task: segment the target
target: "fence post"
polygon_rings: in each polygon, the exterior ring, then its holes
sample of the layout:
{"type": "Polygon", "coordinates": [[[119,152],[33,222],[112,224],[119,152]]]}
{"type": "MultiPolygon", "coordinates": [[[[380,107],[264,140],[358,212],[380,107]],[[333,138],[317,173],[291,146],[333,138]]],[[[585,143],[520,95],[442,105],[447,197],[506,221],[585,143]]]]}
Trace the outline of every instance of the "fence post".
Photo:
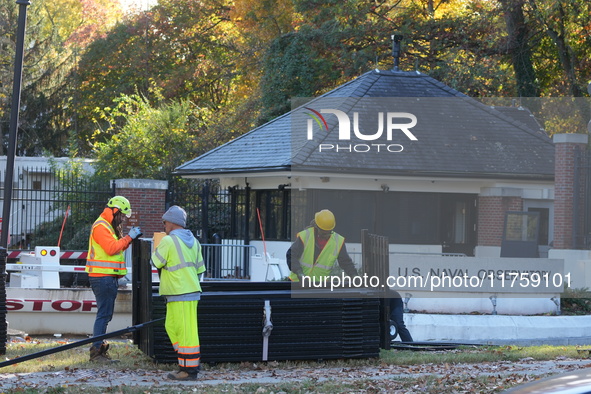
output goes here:
{"type": "MultiPolygon", "coordinates": [[[[222,264],[222,253],[220,248],[214,246],[210,249],[211,255],[211,259],[210,259],[212,270],[216,278],[221,278],[222,264]]],[[[215,233],[212,237],[213,241],[211,242],[215,245],[222,245],[222,239],[219,234],[215,233]]]]}
{"type": "Polygon", "coordinates": [[[7,259],[7,251],[5,247],[0,247],[0,323],[3,323],[0,327],[0,355],[6,355],[6,345],[8,338],[8,325],[6,319],[7,315],[6,300],[6,279],[7,275],[5,270],[7,259]]]}
{"type": "Polygon", "coordinates": [[[209,215],[209,203],[210,187],[210,183],[208,179],[204,184],[202,191],[202,238],[201,243],[208,243],[209,239],[209,223],[208,219],[209,215]]]}

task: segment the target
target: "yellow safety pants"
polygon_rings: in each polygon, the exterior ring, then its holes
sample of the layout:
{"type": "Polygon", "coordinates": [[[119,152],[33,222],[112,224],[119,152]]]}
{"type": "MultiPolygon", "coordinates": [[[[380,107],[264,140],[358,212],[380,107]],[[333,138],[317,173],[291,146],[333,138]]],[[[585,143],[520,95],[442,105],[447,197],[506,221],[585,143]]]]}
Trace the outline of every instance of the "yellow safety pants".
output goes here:
{"type": "Polygon", "coordinates": [[[165,328],[171,342],[178,356],[178,363],[181,368],[199,368],[200,362],[200,345],[198,331],[197,311],[198,301],[176,301],[167,303],[167,310],[165,324],[165,328]]]}

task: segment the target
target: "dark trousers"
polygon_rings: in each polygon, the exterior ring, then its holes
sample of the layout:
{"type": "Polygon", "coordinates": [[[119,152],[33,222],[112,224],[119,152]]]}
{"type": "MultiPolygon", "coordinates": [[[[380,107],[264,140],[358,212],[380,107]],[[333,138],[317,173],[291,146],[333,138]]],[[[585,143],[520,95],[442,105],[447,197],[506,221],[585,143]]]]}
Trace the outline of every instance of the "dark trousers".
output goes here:
{"type": "MultiPolygon", "coordinates": [[[[118,283],[118,278],[114,276],[106,276],[102,277],[89,277],[89,282],[96,299],[97,309],[97,313],[93,329],[93,336],[97,336],[105,334],[107,330],[107,326],[113,317],[115,301],[117,297],[118,283]]],[[[93,347],[99,348],[104,341],[101,340],[93,343],[93,347]]]]}
{"type": "Polygon", "coordinates": [[[403,317],[404,314],[403,303],[399,293],[395,291],[389,291],[390,311],[390,316],[391,324],[394,324],[401,341],[404,342],[412,342],[413,339],[409,331],[405,325],[403,317]]]}

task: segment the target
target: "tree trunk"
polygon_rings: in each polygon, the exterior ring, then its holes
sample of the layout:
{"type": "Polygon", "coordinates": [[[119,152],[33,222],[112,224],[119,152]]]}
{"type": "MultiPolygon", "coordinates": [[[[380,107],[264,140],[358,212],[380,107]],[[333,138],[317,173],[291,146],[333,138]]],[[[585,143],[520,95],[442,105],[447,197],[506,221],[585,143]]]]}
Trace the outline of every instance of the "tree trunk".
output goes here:
{"type": "Polygon", "coordinates": [[[500,2],[506,25],[508,37],[508,51],[511,56],[511,60],[516,76],[517,89],[519,97],[539,97],[539,89],[537,85],[535,72],[531,58],[531,49],[529,46],[529,30],[525,21],[523,10],[524,0],[500,0],[500,2]]]}

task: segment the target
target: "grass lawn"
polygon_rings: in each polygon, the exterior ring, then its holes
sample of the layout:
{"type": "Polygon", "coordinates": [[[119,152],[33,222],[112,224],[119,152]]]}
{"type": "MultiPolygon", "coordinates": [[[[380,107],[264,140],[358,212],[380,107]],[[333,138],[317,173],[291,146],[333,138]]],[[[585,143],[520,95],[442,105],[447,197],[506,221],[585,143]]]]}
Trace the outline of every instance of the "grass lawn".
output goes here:
{"type": "MultiPolygon", "coordinates": [[[[462,369],[464,364],[479,369],[479,365],[501,363],[506,366],[526,360],[532,361],[541,360],[585,359],[590,355],[577,346],[463,346],[454,350],[438,351],[382,350],[379,359],[361,359],[314,361],[288,361],[260,363],[223,363],[202,365],[202,372],[209,378],[221,376],[227,381],[214,384],[206,380],[189,386],[158,385],[148,388],[122,385],[115,391],[111,388],[84,386],[64,386],[29,389],[13,388],[0,392],[11,393],[81,393],[102,393],[107,392],[130,393],[169,393],[192,392],[223,393],[357,393],[377,393],[381,392],[404,393],[424,392],[433,393],[495,393],[536,378],[514,374],[497,373],[467,374],[462,369]],[[241,382],[232,384],[232,379],[253,376],[253,371],[286,377],[284,382],[260,383],[241,382]],[[403,372],[394,379],[381,376],[394,369],[403,372]],[[355,374],[360,370],[372,372],[364,375],[355,374]],[[460,371],[454,370],[453,366],[459,366],[460,371]]],[[[100,368],[129,373],[136,371],[148,372],[152,371],[159,376],[176,369],[176,365],[156,363],[140,351],[128,340],[121,339],[111,342],[110,355],[121,362],[107,366],[101,366],[88,362],[88,345],[9,366],[0,369],[0,374],[68,371],[100,368]]],[[[7,344],[6,360],[61,345],[54,340],[32,340],[28,342],[11,342],[7,344]]]]}

